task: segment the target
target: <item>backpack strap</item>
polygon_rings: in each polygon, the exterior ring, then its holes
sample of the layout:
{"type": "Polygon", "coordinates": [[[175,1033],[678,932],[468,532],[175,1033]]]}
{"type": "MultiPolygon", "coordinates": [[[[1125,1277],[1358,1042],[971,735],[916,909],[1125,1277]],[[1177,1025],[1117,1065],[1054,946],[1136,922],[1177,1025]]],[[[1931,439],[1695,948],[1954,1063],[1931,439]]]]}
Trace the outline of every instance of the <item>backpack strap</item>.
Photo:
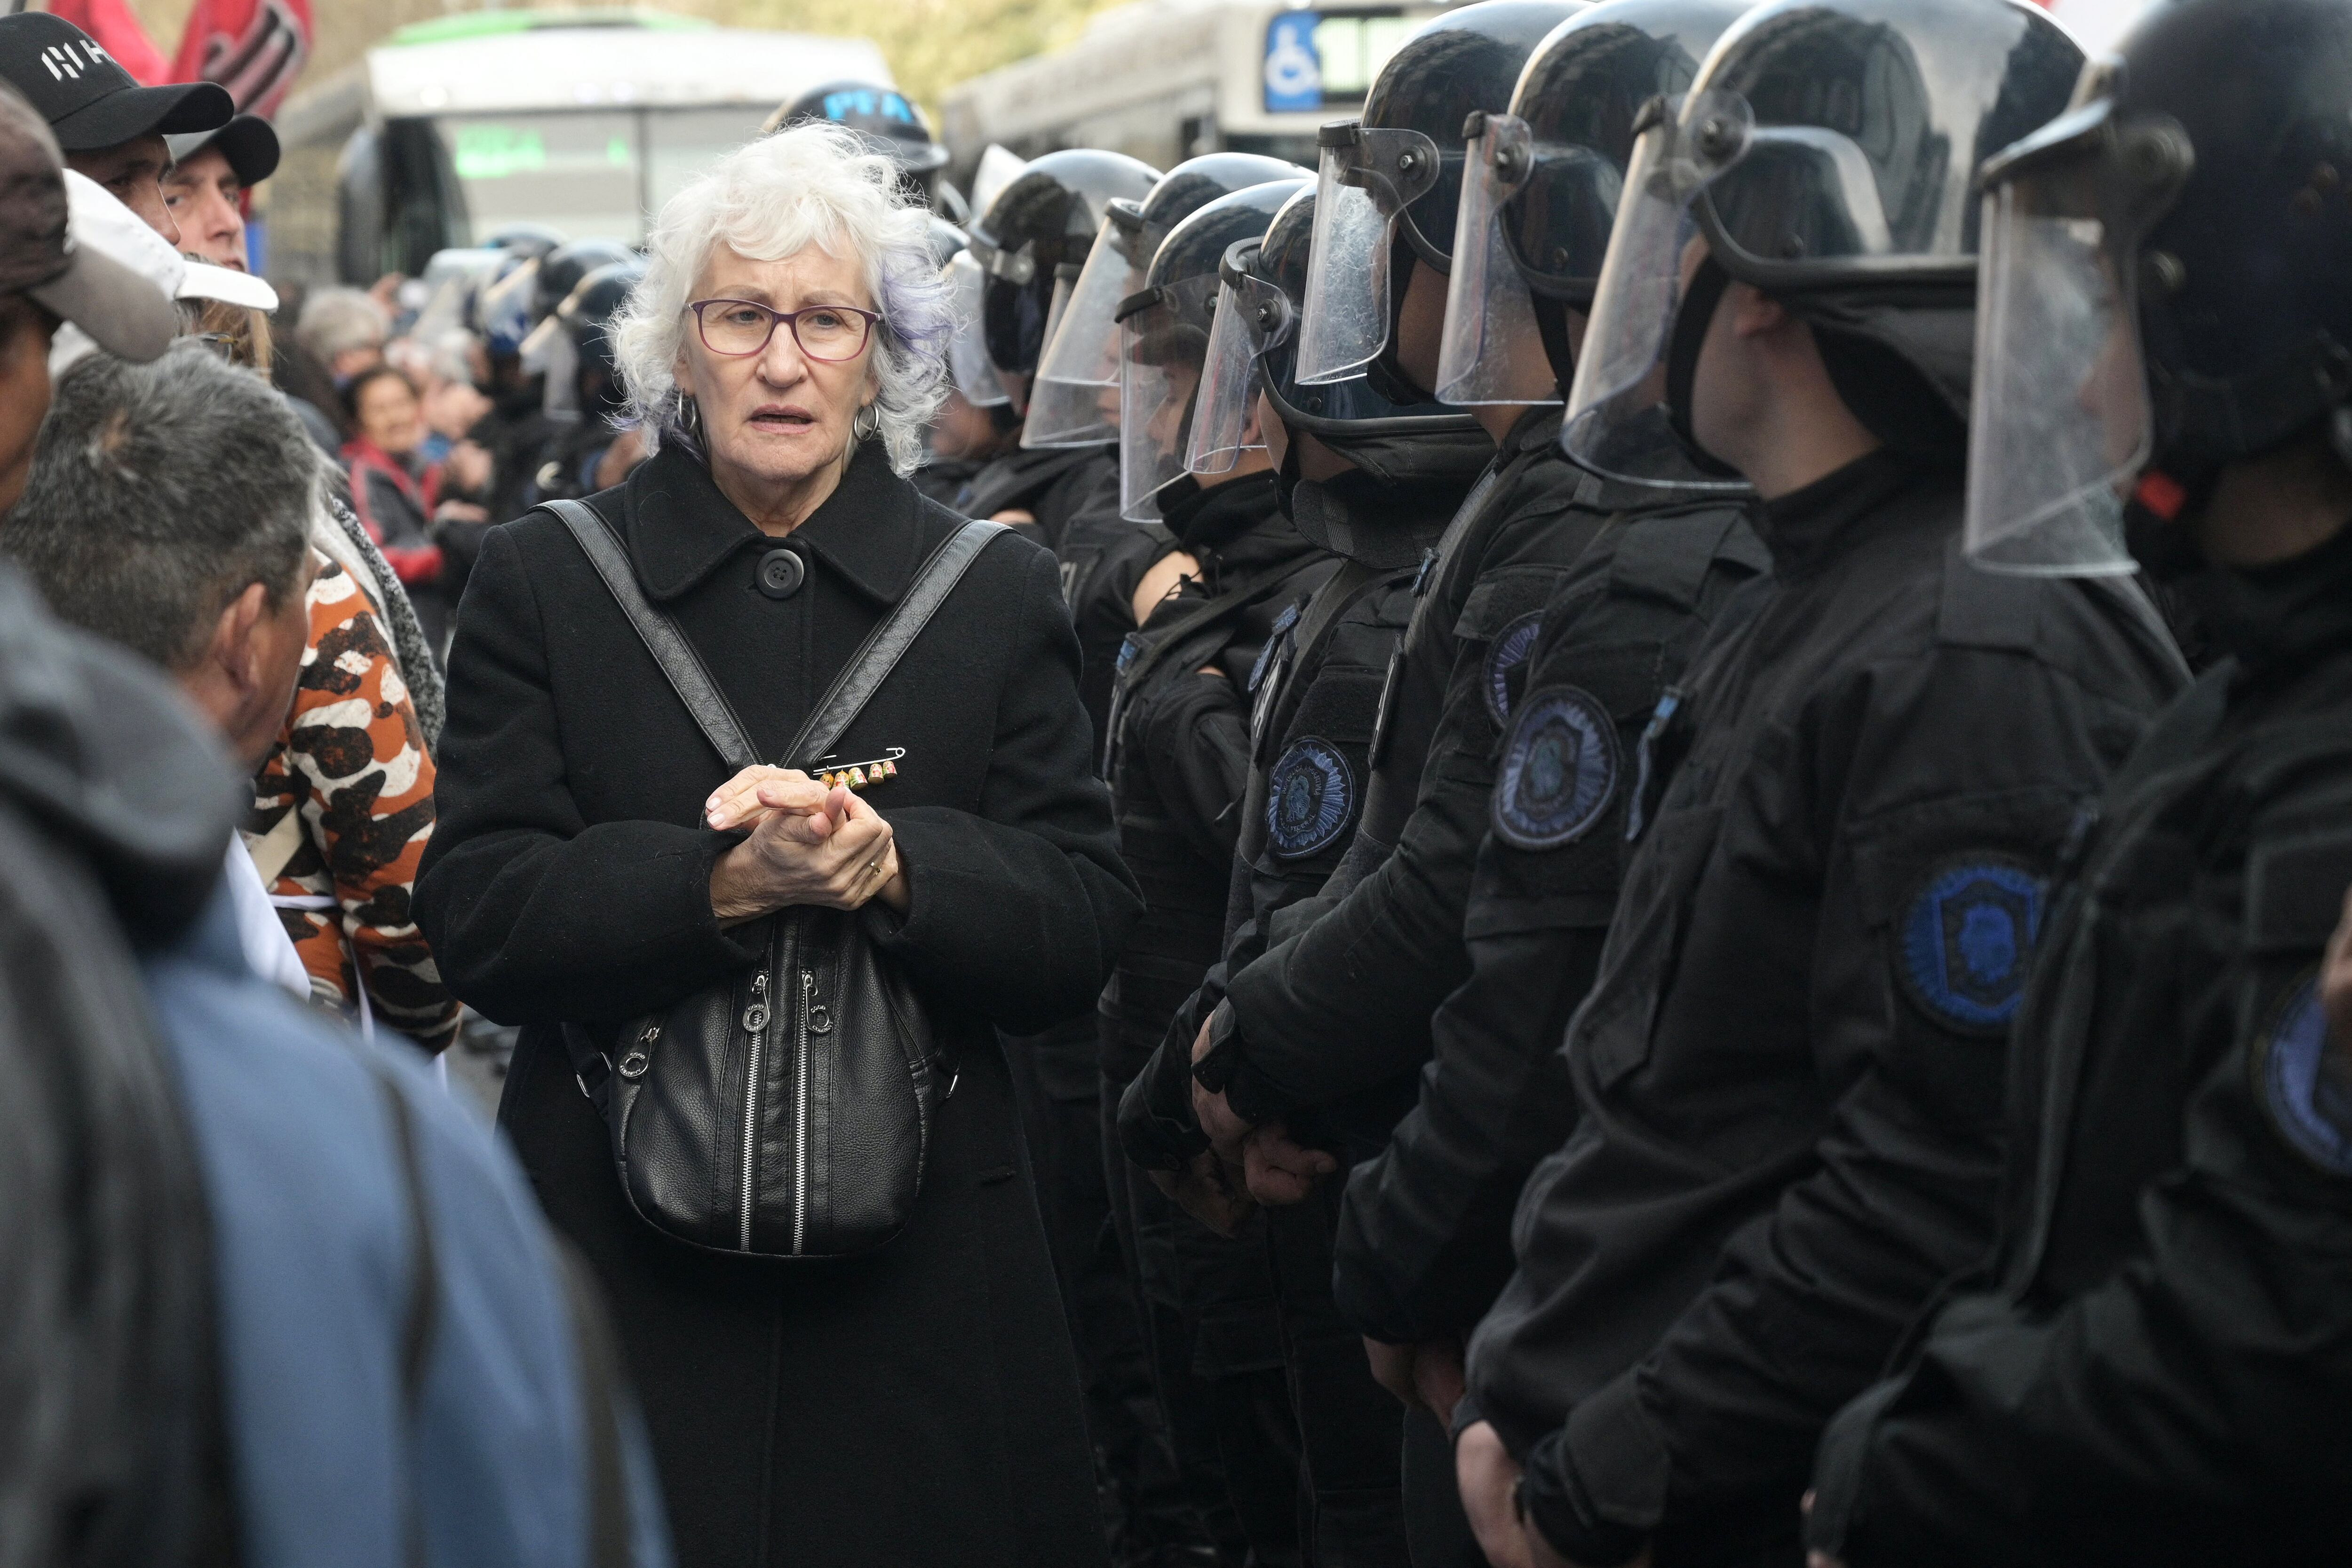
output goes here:
{"type": "MultiPolygon", "coordinates": [[[[433,1234],[431,1209],[417,1150],[412,1113],[404,1095],[388,1071],[362,1055],[362,1063],[375,1079],[386,1104],[408,1214],[413,1265],[403,1311],[399,1353],[399,1378],[404,1431],[413,1438],[420,1416],[425,1385],[438,1314],[439,1266],[433,1234]]],[[[404,1560],[413,1568],[422,1568],[427,1555],[417,1489],[412,1475],[404,1509],[404,1560]]]]}
{"type": "MultiPolygon", "coordinates": [[[[856,718],[988,543],[1007,530],[1002,524],[969,520],[941,544],[921,566],[907,592],[848,661],[784,752],[781,766],[804,768],[824,756],[856,718]]],[[[693,646],[674,620],[646,601],[616,532],[600,512],[585,502],[551,498],[541,506],[565,523],[691,715],[728,766],[737,771],[760,762],[748,734],[693,646]]]]}
{"type": "Polygon", "coordinates": [[[643,595],[616,530],[592,504],[576,500],[551,499],[540,505],[565,524],[690,714],[732,773],[758,764],[759,758],[740,721],[697,652],[673,619],[653,606],[643,595]]]}
{"type": "Polygon", "coordinates": [[[966,522],[937,549],[919,569],[908,591],[845,664],[786,749],[782,765],[806,768],[826,755],[875,694],[985,547],[1008,530],[1003,525],[976,520],[966,522]]]}
{"type": "Polygon", "coordinates": [[[629,1568],[632,1559],[631,1495],[625,1466],[621,1422],[625,1398],[620,1356],[594,1281],[583,1259],[570,1243],[557,1237],[554,1245],[572,1331],[579,1376],[586,1466],[587,1568],[629,1568]]]}

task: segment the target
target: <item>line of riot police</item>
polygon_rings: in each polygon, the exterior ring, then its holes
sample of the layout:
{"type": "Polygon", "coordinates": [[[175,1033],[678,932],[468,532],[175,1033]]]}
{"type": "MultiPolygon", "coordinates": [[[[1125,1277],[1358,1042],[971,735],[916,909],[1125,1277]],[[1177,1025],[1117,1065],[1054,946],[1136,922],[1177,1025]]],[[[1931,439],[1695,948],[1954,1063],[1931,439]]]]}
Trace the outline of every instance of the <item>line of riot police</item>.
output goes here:
{"type": "Polygon", "coordinates": [[[1029,528],[1060,558],[1102,769],[1147,909],[1090,1023],[1013,1045],[1122,1562],[1437,1565],[2319,1562],[2352,1546],[2352,1045],[2331,1030],[2318,972],[2352,870],[2352,0],[2165,0],[2105,59],[2016,0],[1479,0],[1413,33],[1309,169],[1231,153],[1158,171],[1096,150],[1042,156],[939,241],[965,315],[929,484],[954,507],[1029,528]]]}

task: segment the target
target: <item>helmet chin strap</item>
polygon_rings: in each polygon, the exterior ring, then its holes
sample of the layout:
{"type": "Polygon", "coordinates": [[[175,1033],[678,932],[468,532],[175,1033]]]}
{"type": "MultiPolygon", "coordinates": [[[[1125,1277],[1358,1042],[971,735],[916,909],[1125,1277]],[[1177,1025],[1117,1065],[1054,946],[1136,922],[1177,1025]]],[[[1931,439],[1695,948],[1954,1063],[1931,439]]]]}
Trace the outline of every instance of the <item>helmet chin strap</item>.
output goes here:
{"type": "Polygon", "coordinates": [[[1703,474],[1715,477],[1739,478],[1739,473],[1703,448],[1691,423],[1696,372],[1700,354],[1717,307],[1733,279],[1711,254],[1703,260],[1675,313],[1669,347],[1666,401],[1669,426],[1688,460],[1703,474]]]}

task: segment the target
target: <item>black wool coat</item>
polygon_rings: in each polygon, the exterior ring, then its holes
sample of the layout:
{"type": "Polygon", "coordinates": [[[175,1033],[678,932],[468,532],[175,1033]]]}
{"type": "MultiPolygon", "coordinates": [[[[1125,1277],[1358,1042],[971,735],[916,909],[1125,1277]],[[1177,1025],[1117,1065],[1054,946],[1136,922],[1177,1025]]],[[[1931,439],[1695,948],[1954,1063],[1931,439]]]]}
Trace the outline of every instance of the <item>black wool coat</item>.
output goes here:
{"type": "MultiPolygon", "coordinates": [[[[938,1123],[926,1184],[907,1232],[864,1259],[784,1264],[700,1252],[662,1237],[632,1213],[614,1176],[604,1124],[575,1084],[557,1024],[572,1020],[599,1036],[745,966],[756,954],[715,923],[707,890],[713,860],[736,840],[699,826],[702,802],[728,774],[563,525],[533,512],[491,533],[465,599],[451,661],[450,715],[440,758],[439,821],[417,888],[415,911],[452,991],[491,1018],[524,1026],[499,1113],[552,1219],[587,1255],[609,1292],[652,1434],[682,1564],[721,1568],[1018,1568],[1103,1562],[1077,1379],[994,1031],[1033,1032],[1090,1009],[1139,904],[1118,854],[1107,790],[1090,774],[1076,653],[1051,556],[1015,536],[992,540],[839,746],[845,761],[906,748],[897,774],[866,797],[891,824],[913,892],[909,915],[882,939],[918,984],[962,1074],[938,1123]]],[[[836,491],[789,539],[808,568],[805,585],[782,601],[759,591],[756,564],[775,547],[719,494],[698,458],[669,448],[594,501],[619,527],[646,594],[682,625],[764,756],[777,756],[839,669],[959,519],[919,496],[868,443],[836,491]]]]}

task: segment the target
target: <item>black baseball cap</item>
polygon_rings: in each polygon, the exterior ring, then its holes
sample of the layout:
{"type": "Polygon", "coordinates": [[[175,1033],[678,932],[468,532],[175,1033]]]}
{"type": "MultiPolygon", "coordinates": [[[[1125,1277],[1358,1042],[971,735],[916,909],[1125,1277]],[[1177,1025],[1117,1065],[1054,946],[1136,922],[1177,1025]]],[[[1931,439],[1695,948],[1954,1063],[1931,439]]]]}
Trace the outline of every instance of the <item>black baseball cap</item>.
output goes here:
{"type": "Polygon", "coordinates": [[[26,12],[0,17],[0,78],[17,89],[51,128],[59,147],[68,152],[97,152],[149,135],[209,131],[225,127],[236,110],[228,91],[217,84],[204,81],[142,88],[104,48],[70,23],[47,13],[26,12]]]}
{"type": "Polygon", "coordinates": [[[51,131],[18,93],[0,84],[0,295],[25,294],[89,334],[102,349],[128,360],[149,361],[163,352],[178,330],[176,307],[155,284],[90,246],[76,244],[70,232],[61,155],[51,131]]]}
{"type": "Polygon", "coordinates": [[[173,163],[183,162],[206,148],[215,146],[222,152],[239,185],[250,189],[275,172],[280,160],[280,142],[270,122],[257,114],[239,113],[215,131],[170,135],[165,138],[173,163]]]}

